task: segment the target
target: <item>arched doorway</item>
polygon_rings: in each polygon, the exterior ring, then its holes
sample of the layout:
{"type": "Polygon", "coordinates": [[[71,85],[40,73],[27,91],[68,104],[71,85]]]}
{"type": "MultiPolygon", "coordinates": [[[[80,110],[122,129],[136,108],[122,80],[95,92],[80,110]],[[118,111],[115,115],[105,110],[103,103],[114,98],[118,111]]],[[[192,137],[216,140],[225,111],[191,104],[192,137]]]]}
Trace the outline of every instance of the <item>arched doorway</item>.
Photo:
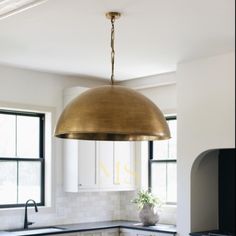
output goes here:
{"type": "Polygon", "coordinates": [[[196,159],[192,167],[191,176],[191,226],[193,232],[200,231],[220,230],[228,233],[231,232],[235,233],[235,171],[235,149],[220,149],[218,150],[210,150],[203,153],[196,159]]]}

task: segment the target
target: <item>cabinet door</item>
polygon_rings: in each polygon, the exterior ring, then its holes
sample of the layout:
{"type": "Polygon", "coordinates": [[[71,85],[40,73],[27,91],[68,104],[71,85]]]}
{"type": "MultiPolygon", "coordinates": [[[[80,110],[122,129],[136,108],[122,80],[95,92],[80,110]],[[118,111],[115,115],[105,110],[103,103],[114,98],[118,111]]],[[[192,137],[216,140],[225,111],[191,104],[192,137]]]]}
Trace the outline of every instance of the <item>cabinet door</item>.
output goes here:
{"type": "Polygon", "coordinates": [[[93,231],[89,232],[86,232],[80,233],[80,236],[102,236],[102,231],[93,231]]]}
{"type": "Polygon", "coordinates": [[[101,230],[95,231],[89,231],[80,233],[79,236],[119,236],[119,230],[118,228],[116,229],[101,230]]]}
{"type": "Polygon", "coordinates": [[[78,141],[78,188],[82,190],[89,189],[87,190],[97,188],[98,184],[97,177],[97,168],[96,147],[96,142],[94,141],[78,141]]]}
{"type": "Polygon", "coordinates": [[[169,236],[167,235],[172,236],[170,235],[174,236],[176,234],[171,234],[161,233],[157,233],[153,236],[169,236]]]}
{"type": "Polygon", "coordinates": [[[120,236],[135,236],[133,233],[129,232],[122,232],[121,231],[120,236]]]}
{"type": "Polygon", "coordinates": [[[134,150],[134,144],[130,142],[115,142],[114,145],[114,151],[115,165],[114,169],[115,177],[114,175],[115,183],[115,184],[120,186],[122,188],[135,189],[135,171],[134,150]]]}
{"type": "Polygon", "coordinates": [[[117,228],[118,229],[114,229],[104,230],[102,236],[120,236],[119,229],[117,228]]]}
{"type": "Polygon", "coordinates": [[[119,232],[117,230],[116,232],[114,231],[112,232],[104,232],[103,236],[120,236],[119,232]]]}
{"type": "Polygon", "coordinates": [[[95,189],[98,187],[97,174],[97,169],[96,146],[96,141],[86,141],[68,140],[64,140],[63,150],[64,164],[63,169],[64,167],[64,190],[67,192],[78,192],[78,190],[84,190],[82,191],[95,189]]]}
{"type": "Polygon", "coordinates": [[[136,236],[135,230],[125,229],[120,229],[120,236],[136,236]]]}
{"type": "Polygon", "coordinates": [[[79,236],[79,234],[71,233],[68,233],[64,234],[52,234],[55,236],[79,236]]]}
{"type": "Polygon", "coordinates": [[[79,145],[77,140],[64,140],[63,143],[63,160],[64,180],[64,188],[65,192],[78,192],[79,179],[78,176],[78,159],[79,161],[78,152],[78,147],[79,145]]]}
{"type": "Polygon", "coordinates": [[[171,235],[166,233],[155,232],[141,231],[136,231],[136,236],[166,236],[171,235]]]}
{"type": "Polygon", "coordinates": [[[114,184],[114,144],[113,142],[103,141],[98,141],[97,143],[96,141],[97,147],[97,155],[98,161],[99,183],[99,187],[101,188],[105,188],[110,189],[108,188],[113,188],[114,184]]]}
{"type": "Polygon", "coordinates": [[[157,233],[145,231],[136,231],[136,236],[157,236],[157,233]]]}

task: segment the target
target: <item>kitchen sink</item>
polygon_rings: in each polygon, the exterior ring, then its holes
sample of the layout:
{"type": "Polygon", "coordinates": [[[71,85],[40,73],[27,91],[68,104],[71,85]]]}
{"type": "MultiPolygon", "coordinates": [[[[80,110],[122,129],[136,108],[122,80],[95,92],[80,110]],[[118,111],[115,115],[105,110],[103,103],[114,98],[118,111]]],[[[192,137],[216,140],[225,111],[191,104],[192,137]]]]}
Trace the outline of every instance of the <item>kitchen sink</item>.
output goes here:
{"type": "Polygon", "coordinates": [[[49,227],[47,228],[32,229],[16,231],[10,231],[11,235],[19,236],[30,235],[34,235],[50,233],[55,233],[60,232],[66,229],[54,227],[49,227]]]}

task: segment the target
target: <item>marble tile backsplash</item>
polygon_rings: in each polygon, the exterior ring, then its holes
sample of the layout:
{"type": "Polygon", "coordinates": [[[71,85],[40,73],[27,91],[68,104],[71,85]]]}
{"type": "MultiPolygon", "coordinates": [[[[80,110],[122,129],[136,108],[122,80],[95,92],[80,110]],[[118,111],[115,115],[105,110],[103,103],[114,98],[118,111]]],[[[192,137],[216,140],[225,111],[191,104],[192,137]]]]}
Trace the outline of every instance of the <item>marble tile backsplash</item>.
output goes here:
{"type": "MultiPolygon", "coordinates": [[[[103,221],[120,220],[131,220],[138,221],[138,210],[135,204],[131,203],[131,201],[135,196],[136,192],[101,192],[79,193],[66,193],[61,190],[58,190],[55,195],[55,206],[51,209],[39,209],[39,213],[35,213],[31,209],[29,212],[29,220],[35,222],[34,227],[68,224],[103,221]]],[[[23,228],[24,214],[24,210],[18,210],[0,210],[0,230],[6,230],[19,228],[23,228]]],[[[169,224],[176,224],[176,208],[167,208],[160,211],[161,219],[160,223],[169,224]]]]}
{"type": "MultiPolygon", "coordinates": [[[[53,225],[68,224],[90,222],[116,220],[120,219],[120,192],[104,192],[82,193],[65,193],[61,190],[56,193],[55,207],[51,210],[43,209],[39,209],[39,213],[35,214],[34,211],[30,211],[29,216],[29,220],[35,222],[34,227],[47,226],[53,225]]],[[[0,210],[0,230],[14,229],[23,227],[24,214],[24,210],[8,210],[0,210]]]]}

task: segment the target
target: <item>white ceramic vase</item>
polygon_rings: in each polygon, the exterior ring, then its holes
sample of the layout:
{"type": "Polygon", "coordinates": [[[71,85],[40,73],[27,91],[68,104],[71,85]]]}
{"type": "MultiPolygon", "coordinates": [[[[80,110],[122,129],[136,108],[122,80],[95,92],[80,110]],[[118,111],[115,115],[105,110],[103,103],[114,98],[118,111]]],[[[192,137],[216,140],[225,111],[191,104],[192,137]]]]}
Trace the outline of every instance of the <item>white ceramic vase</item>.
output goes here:
{"type": "Polygon", "coordinates": [[[144,226],[154,226],[158,223],[160,218],[158,213],[154,206],[150,204],[146,204],[140,211],[139,213],[139,217],[144,226]]]}

